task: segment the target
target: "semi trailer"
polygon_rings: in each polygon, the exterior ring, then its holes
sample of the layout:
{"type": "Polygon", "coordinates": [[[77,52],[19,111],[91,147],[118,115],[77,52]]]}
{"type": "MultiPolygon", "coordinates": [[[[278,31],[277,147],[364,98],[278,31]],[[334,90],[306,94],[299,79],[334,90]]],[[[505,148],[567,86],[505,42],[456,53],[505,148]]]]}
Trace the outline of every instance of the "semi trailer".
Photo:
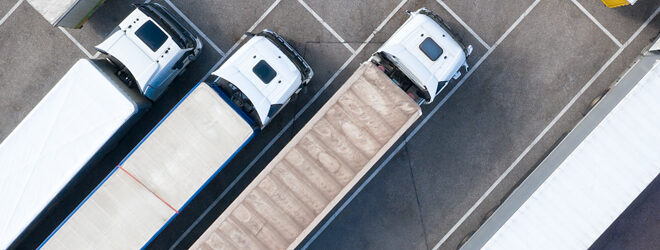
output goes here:
{"type": "Polygon", "coordinates": [[[257,34],[252,34],[250,39],[205,80],[199,83],[182,98],[176,105],[55,230],[48,237],[40,246],[45,249],[136,249],[148,245],[170,221],[176,217],[196,195],[255,135],[259,133],[299,90],[309,82],[313,75],[313,71],[303,58],[281,37],[271,30],[265,30],[257,34]]]}
{"type": "Polygon", "coordinates": [[[297,247],[308,235],[356,184],[415,121],[421,114],[420,104],[428,103],[447,86],[448,82],[459,79],[467,68],[466,60],[471,49],[462,45],[438,16],[425,8],[409,13],[410,17],[379,49],[368,61],[363,63],[265,168],[240,194],[206,230],[191,248],[200,249],[292,249],[297,247]]]}
{"type": "Polygon", "coordinates": [[[167,86],[200,52],[201,44],[195,36],[178,24],[176,20],[159,5],[139,5],[97,49],[105,55],[98,59],[79,59],[0,145],[0,214],[0,248],[6,248],[43,217],[43,212],[78,179],[79,173],[97,161],[128,129],[151,104],[167,86]]]}
{"type": "Polygon", "coordinates": [[[660,135],[657,129],[660,125],[660,49],[660,40],[655,43],[604,96],[595,99],[594,105],[585,116],[512,192],[504,201],[468,239],[460,249],[466,250],[479,249],[588,249],[647,187],[658,178],[660,171],[660,135]]]}
{"type": "Polygon", "coordinates": [[[55,26],[70,28],[81,28],[82,26],[93,13],[105,0],[26,0],[31,5],[51,24],[55,26]]]}

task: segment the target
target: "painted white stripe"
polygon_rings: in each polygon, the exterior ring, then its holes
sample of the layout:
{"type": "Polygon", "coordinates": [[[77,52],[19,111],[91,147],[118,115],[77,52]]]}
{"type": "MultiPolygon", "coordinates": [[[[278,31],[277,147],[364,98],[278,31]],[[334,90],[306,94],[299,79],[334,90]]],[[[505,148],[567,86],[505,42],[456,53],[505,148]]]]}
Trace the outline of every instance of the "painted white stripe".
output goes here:
{"type": "MultiPolygon", "coordinates": [[[[246,35],[242,35],[240,39],[236,42],[233,45],[221,58],[204,76],[200,81],[204,80],[214,71],[232,54],[234,50],[238,48],[239,46],[247,36],[246,35]]],[[[254,30],[263,20],[281,1],[282,0],[276,0],[260,17],[248,30],[247,32],[253,32],[254,30]]]]}
{"type": "Polygon", "coordinates": [[[592,20],[592,22],[596,24],[618,47],[622,47],[622,45],[614,35],[609,32],[596,18],[592,15],[579,3],[575,0],[571,0],[588,18],[592,20]]]}
{"type": "Polygon", "coordinates": [[[315,11],[302,0],[298,0],[299,3],[314,16],[315,20],[316,19],[338,40],[352,53],[355,54],[356,52],[338,33],[321,18],[315,11]]]}
{"type": "Polygon", "coordinates": [[[25,0],[20,0],[15,4],[14,4],[10,10],[0,19],[0,25],[2,25],[20,5],[25,0]]]}
{"type": "Polygon", "coordinates": [[[557,115],[541,132],[531,143],[516,159],[498,178],[475,203],[443,237],[433,249],[438,249],[440,245],[445,242],[448,237],[455,232],[455,231],[476,209],[485,199],[527,154],[556,123],[568,110],[577,100],[591,85],[609,66],[622,52],[660,12],[660,8],[658,8],[638,29],[629,39],[596,73],[557,115]]]}
{"type": "Polygon", "coordinates": [[[86,49],[85,49],[83,45],[74,38],[65,28],[59,27],[58,28],[76,45],[88,58],[93,59],[93,55],[86,49]]]}
{"type": "Polygon", "coordinates": [[[459,17],[444,1],[440,0],[436,0],[446,11],[450,13],[450,15],[456,19],[470,34],[474,37],[488,50],[491,48],[476,32],[459,17]]]}
{"type": "MultiPolygon", "coordinates": [[[[344,63],[323,86],[306,104],[303,108],[298,111],[292,120],[287,123],[278,133],[242,171],[214,201],[179,237],[175,243],[169,249],[174,249],[193,229],[226,195],[256,163],[272,146],[293,124],[320,96],[339,75],[355,58],[385,25],[401,8],[408,0],[402,0],[399,4],[380,24],[361,45],[344,63]]],[[[264,14],[250,29],[252,31],[265,16],[264,14]]],[[[280,0],[278,0],[266,13],[270,12],[280,0]]],[[[240,43],[240,39],[232,48],[237,47],[240,43]]],[[[211,71],[202,79],[204,79],[213,71],[211,71]]]]}
{"type": "Polygon", "coordinates": [[[190,19],[169,0],[164,0],[173,10],[187,22],[189,26],[193,28],[200,36],[210,44],[212,48],[218,52],[221,56],[224,56],[225,54],[217,45],[208,38],[206,34],[201,31],[190,19]]]}

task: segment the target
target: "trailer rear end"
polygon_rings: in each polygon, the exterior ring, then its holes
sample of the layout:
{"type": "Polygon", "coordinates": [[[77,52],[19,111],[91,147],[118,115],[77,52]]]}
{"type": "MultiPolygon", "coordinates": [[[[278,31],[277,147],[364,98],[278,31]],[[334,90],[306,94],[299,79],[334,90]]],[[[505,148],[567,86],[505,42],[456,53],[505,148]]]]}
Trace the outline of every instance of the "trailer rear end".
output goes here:
{"type": "Polygon", "coordinates": [[[333,208],[358,182],[396,141],[421,115],[421,108],[379,68],[369,61],[362,65],[270,163],[193,245],[194,249],[220,248],[235,249],[283,249],[296,247],[333,208]]]}

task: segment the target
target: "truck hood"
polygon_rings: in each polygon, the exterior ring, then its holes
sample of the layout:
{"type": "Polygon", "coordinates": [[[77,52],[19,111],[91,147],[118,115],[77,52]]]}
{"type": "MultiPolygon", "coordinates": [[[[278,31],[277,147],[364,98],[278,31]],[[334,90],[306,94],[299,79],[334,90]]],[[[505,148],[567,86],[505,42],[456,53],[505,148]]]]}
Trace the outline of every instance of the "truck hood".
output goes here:
{"type": "Polygon", "coordinates": [[[115,32],[107,39],[95,47],[96,49],[105,53],[115,58],[125,66],[132,74],[141,91],[144,91],[151,79],[157,72],[159,68],[158,62],[148,54],[137,44],[123,32],[115,32]]]}
{"type": "Polygon", "coordinates": [[[432,102],[438,88],[439,82],[450,80],[457,71],[466,62],[466,55],[461,45],[453,39],[451,35],[432,19],[425,15],[417,13],[411,13],[411,16],[379,50],[392,57],[388,58],[396,63],[399,68],[412,80],[421,88],[427,90],[432,98],[430,101],[432,102]],[[427,38],[431,38],[442,49],[442,53],[440,57],[434,61],[429,58],[420,48],[420,44],[427,38]]]}

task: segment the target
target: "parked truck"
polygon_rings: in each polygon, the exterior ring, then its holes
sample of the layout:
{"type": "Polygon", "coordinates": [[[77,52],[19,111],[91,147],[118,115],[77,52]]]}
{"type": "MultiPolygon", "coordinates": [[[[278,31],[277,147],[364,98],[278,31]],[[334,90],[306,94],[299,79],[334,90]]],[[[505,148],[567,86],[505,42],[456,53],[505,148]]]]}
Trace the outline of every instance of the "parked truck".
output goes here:
{"type": "Polygon", "coordinates": [[[271,30],[264,30],[251,38],[206,80],[197,84],[147,135],[56,229],[40,246],[47,249],[136,249],[147,245],[195,196],[235,156],[286,104],[313,77],[313,71],[301,56],[281,37],[271,30]]]}
{"type": "Polygon", "coordinates": [[[626,73],[591,109],[586,115],[512,192],[461,248],[466,250],[479,249],[588,249],[653,181],[657,181],[660,170],[660,134],[658,130],[660,124],[660,40],[655,43],[626,73]]]}
{"type": "Polygon", "coordinates": [[[200,52],[201,44],[195,36],[177,24],[176,20],[159,5],[139,5],[97,49],[105,54],[101,59],[80,59],[70,69],[0,145],[0,214],[0,248],[6,248],[31,226],[35,225],[50,204],[69,187],[74,184],[77,176],[85,167],[91,165],[107,151],[151,104],[148,98],[154,101],[167,86],[200,52]]]}
{"type": "Polygon", "coordinates": [[[70,28],[81,28],[84,23],[91,15],[105,0],[26,0],[31,5],[51,24],[55,26],[70,28]]]}
{"type": "Polygon", "coordinates": [[[343,85],[251,183],[238,196],[192,246],[193,249],[295,249],[319,223],[344,197],[399,138],[421,115],[420,104],[431,102],[436,95],[452,80],[457,80],[467,67],[466,58],[470,49],[462,46],[439,17],[425,8],[410,13],[410,17],[367,62],[363,63],[343,85]]]}

